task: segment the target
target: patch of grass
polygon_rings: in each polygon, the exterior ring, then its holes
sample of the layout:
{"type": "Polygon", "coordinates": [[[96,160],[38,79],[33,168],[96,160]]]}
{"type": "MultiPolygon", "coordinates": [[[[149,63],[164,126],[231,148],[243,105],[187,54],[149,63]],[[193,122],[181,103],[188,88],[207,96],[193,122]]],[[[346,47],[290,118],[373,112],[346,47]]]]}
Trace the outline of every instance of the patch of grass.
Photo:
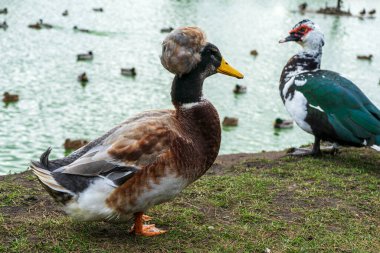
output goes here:
{"type": "Polygon", "coordinates": [[[129,234],[129,224],[112,224],[100,222],[85,223],[73,221],[62,213],[30,173],[0,177],[0,252],[192,252],[264,252],[267,247],[273,252],[380,252],[380,154],[366,149],[345,149],[337,156],[324,156],[320,158],[290,158],[270,159],[257,157],[245,159],[222,169],[218,168],[218,174],[205,176],[190,186],[173,201],[153,208],[149,212],[157,226],[169,230],[166,234],[151,238],[136,237],[129,234]]]}

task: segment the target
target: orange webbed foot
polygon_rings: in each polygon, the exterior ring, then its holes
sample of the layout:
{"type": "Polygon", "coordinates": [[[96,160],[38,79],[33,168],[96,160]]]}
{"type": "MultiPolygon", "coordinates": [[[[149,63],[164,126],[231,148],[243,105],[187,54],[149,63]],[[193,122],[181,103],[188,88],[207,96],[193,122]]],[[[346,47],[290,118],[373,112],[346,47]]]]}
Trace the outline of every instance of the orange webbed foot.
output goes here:
{"type": "Polygon", "coordinates": [[[135,216],[135,223],[132,227],[131,229],[131,233],[142,236],[154,236],[162,234],[168,231],[165,230],[162,230],[158,228],[155,227],[155,224],[144,225],[143,223],[144,221],[148,221],[152,219],[150,216],[145,215],[141,212],[139,212],[134,214],[135,216]]]}
{"type": "Polygon", "coordinates": [[[156,236],[168,232],[165,230],[160,229],[156,227],[155,228],[155,224],[151,224],[149,225],[143,225],[141,231],[134,231],[135,234],[138,235],[150,237],[151,236],[156,236]]]}

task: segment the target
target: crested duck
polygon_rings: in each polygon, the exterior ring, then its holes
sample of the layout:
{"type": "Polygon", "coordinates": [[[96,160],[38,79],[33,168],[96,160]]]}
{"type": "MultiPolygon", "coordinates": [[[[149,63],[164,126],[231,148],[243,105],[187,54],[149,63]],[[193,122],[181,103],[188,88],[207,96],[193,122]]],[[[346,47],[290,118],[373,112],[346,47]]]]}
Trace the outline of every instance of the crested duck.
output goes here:
{"type": "Polygon", "coordinates": [[[366,13],[365,7],[364,9],[363,7],[362,11],[359,12],[359,15],[364,16],[366,13]]]}
{"type": "Polygon", "coordinates": [[[121,74],[125,76],[131,76],[133,77],[137,75],[136,70],[134,67],[132,68],[122,68],[121,70],[121,74]]]}
{"type": "Polygon", "coordinates": [[[79,78],[77,78],[80,83],[87,83],[89,80],[87,75],[86,72],[84,72],[77,77],[79,78]]]}
{"type": "Polygon", "coordinates": [[[232,91],[236,94],[243,94],[247,92],[247,87],[243,85],[236,84],[234,90],[232,91]]]}
{"type": "Polygon", "coordinates": [[[238,126],[238,118],[232,117],[224,117],[222,124],[224,127],[235,126],[233,127],[238,126]]]}
{"type": "Polygon", "coordinates": [[[159,31],[162,33],[169,33],[175,29],[172,27],[166,27],[168,28],[163,28],[159,31]]]}
{"type": "Polygon", "coordinates": [[[338,73],[332,71],[320,69],[322,49],[325,43],[323,34],[318,25],[310,20],[306,19],[296,24],[291,30],[286,38],[279,41],[281,43],[293,41],[301,45],[303,49],[289,60],[282,71],[279,88],[281,98],[287,110],[299,127],[308,133],[314,135],[315,139],[312,150],[295,150],[292,155],[321,155],[320,144],[321,140],[327,141],[342,145],[353,146],[370,146],[379,150],[380,140],[380,111],[355,84],[338,73]]]}
{"type": "Polygon", "coordinates": [[[80,139],[72,140],[68,138],[68,139],[65,140],[64,144],[64,148],[67,150],[76,150],[88,144],[88,141],[86,140],[80,139]]]}
{"type": "Polygon", "coordinates": [[[4,92],[3,95],[3,100],[1,100],[5,103],[9,103],[16,102],[19,100],[19,95],[15,94],[12,94],[8,92],[4,92]]]}
{"type": "Polygon", "coordinates": [[[5,21],[1,24],[0,25],[0,29],[2,29],[6,30],[8,27],[8,25],[6,21],[5,21]]]}
{"type": "Polygon", "coordinates": [[[367,55],[357,55],[357,59],[362,60],[367,60],[371,61],[373,57],[373,55],[371,54],[367,55]]]}
{"type": "Polygon", "coordinates": [[[68,10],[65,10],[62,14],[62,16],[68,16],[69,14],[68,10]]]}
{"type": "Polygon", "coordinates": [[[83,29],[79,28],[76,26],[74,26],[73,29],[74,31],[86,33],[90,33],[91,31],[87,29],[83,29]]]}
{"type": "Polygon", "coordinates": [[[280,129],[284,129],[293,128],[293,121],[291,120],[287,120],[280,118],[276,118],[273,124],[274,128],[280,129]]]}
{"type": "Polygon", "coordinates": [[[148,237],[165,233],[153,225],[143,225],[150,218],[143,214],[152,206],[171,200],[187,186],[199,178],[210,168],[218,154],[221,138],[221,130],[218,114],[212,103],[203,97],[202,88],[205,79],[213,74],[220,73],[238,78],[243,78],[242,74],[233,68],[225,61],[217,47],[207,41],[203,31],[196,27],[183,27],[175,30],[167,36],[163,42],[161,62],[166,69],[175,75],[171,90],[171,97],[175,110],[154,110],[141,113],[127,120],[65,158],[49,161],[50,148],[42,154],[39,161],[32,161],[31,168],[45,188],[58,202],[62,203],[66,213],[79,220],[94,220],[122,222],[134,217],[134,225],[131,232],[148,237]]]}
{"type": "Polygon", "coordinates": [[[8,9],[6,8],[2,9],[0,9],[0,14],[4,14],[4,15],[8,14],[8,9]]]}
{"type": "Polygon", "coordinates": [[[103,8],[93,8],[93,11],[98,12],[103,12],[104,11],[103,8]]]}
{"type": "Polygon", "coordinates": [[[77,57],[77,61],[89,61],[93,60],[93,53],[94,52],[90,51],[86,54],[78,54],[77,57]]]}

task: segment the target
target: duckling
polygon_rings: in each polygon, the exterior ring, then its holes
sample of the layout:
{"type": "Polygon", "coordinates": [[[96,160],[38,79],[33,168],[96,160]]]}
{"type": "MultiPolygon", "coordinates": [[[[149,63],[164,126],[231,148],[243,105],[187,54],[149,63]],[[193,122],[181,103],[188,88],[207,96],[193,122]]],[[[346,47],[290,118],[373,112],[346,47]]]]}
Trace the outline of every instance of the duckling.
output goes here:
{"type": "Polygon", "coordinates": [[[121,74],[125,76],[133,76],[133,77],[137,75],[136,70],[134,67],[132,68],[122,68],[121,70],[121,74]]]}
{"type": "Polygon", "coordinates": [[[367,60],[371,61],[373,56],[374,55],[371,54],[367,55],[357,55],[357,59],[363,60],[367,60]]]}
{"type": "Polygon", "coordinates": [[[86,140],[80,139],[72,140],[68,138],[68,139],[65,140],[64,145],[65,150],[76,150],[88,144],[88,141],[86,140]]]}
{"type": "Polygon", "coordinates": [[[3,96],[3,100],[1,100],[5,103],[8,103],[15,102],[19,101],[19,95],[15,94],[11,94],[8,92],[4,92],[3,96]]]}
{"type": "Polygon", "coordinates": [[[81,29],[76,26],[74,26],[73,29],[75,31],[86,33],[90,33],[91,31],[87,29],[81,29]]]}
{"type": "Polygon", "coordinates": [[[371,10],[367,13],[371,16],[375,14],[376,12],[376,10],[374,9],[371,10]]]}
{"type": "Polygon", "coordinates": [[[77,61],[92,61],[93,59],[93,55],[92,51],[90,51],[86,54],[78,54],[77,57],[77,61]]]}
{"type": "Polygon", "coordinates": [[[226,127],[231,126],[236,127],[234,126],[238,126],[238,118],[232,117],[224,117],[222,124],[222,125],[226,127]]]}
{"type": "Polygon", "coordinates": [[[166,69],[175,75],[171,90],[171,99],[175,110],[154,110],[141,113],[127,120],[113,128],[105,134],[65,158],[49,161],[50,148],[42,154],[39,161],[32,161],[31,168],[43,186],[57,202],[61,203],[66,213],[79,220],[96,221],[107,221],[124,223],[134,217],[134,224],[131,232],[137,235],[148,236],[159,235],[166,232],[152,225],[143,225],[150,218],[143,214],[151,207],[171,200],[190,184],[199,178],[209,169],[216,159],[221,144],[221,130],[219,117],[214,105],[203,96],[203,84],[206,78],[217,73],[243,78],[243,75],[226,62],[216,46],[206,41],[205,33],[199,27],[183,27],[175,30],[168,35],[163,42],[161,62],[166,69]]]}
{"type": "Polygon", "coordinates": [[[251,55],[256,57],[258,55],[258,51],[254,49],[255,50],[251,50],[250,53],[251,55]]]}
{"type": "Polygon", "coordinates": [[[273,124],[274,128],[280,129],[284,129],[293,128],[293,121],[291,120],[285,120],[280,118],[276,118],[274,123],[273,124]]]}
{"type": "Polygon", "coordinates": [[[247,87],[243,85],[236,84],[234,90],[232,91],[236,94],[243,94],[247,92],[247,87]]]}
{"type": "Polygon", "coordinates": [[[5,21],[1,24],[0,25],[0,29],[2,29],[6,30],[8,27],[8,25],[6,21],[5,21]]]}
{"type": "Polygon", "coordinates": [[[93,8],[93,11],[98,12],[103,12],[104,11],[103,8],[93,8]]]}
{"type": "Polygon", "coordinates": [[[163,28],[159,31],[162,33],[169,33],[175,29],[173,27],[169,27],[167,28],[163,28]]]}
{"type": "Polygon", "coordinates": [[[78,76],[78,81],[81,83],[87,83],[89,80],[87,76],[86,72],[84,72],[78,76]]]}
{"type": "Polygon", "coordinates": [[[366,11],[364,7],[363,10],[359,12],[359,15],[364,16],[366,13],[366,11]]]}
{"type": "Polygon", "coordinates": [[[9,9],[5,8],[0,10],[0,14],[4,14],[4,15],[8,14],[8,10],[9,9]]]}
{"type": "Polygon", "coordinates": [[[300,12],[304,12],[305,11],[307,7],[307,3],[306,2],[301,4],[298,6],[300,12]]]}
{"type": "Polygon", "coordinates": [[[68,16],[69,14],[68,10],[65,10],[62,14],[62,16],[68,16]]]}

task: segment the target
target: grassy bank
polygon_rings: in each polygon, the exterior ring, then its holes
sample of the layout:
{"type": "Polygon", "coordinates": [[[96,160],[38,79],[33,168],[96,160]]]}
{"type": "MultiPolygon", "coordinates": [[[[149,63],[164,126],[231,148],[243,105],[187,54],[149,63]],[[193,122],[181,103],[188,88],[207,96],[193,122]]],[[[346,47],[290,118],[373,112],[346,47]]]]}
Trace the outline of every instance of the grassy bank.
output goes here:
{"type": "Polygon", "coordinates": [[[221,156],[208,174],[189,187],[174,201],[154,208],[147,214],[154,217],[153,221],[158,227],[169,229],[169,233],[153,238],[136,237],[129,234],[129,225],[114,225],[106,223],[90,223],[76,222],[65,216],[42,189],[35,178],[30,172],[0,177],[0,252],[206,252],[264,252],[266,248],[274,252],[380,252],[380,154],[368,149],[345,149],[335,157],[325,155],[321,158],[303,158],[281,157],[285,154],[273,152],[258,154],[248,154],[221,156]]]}

